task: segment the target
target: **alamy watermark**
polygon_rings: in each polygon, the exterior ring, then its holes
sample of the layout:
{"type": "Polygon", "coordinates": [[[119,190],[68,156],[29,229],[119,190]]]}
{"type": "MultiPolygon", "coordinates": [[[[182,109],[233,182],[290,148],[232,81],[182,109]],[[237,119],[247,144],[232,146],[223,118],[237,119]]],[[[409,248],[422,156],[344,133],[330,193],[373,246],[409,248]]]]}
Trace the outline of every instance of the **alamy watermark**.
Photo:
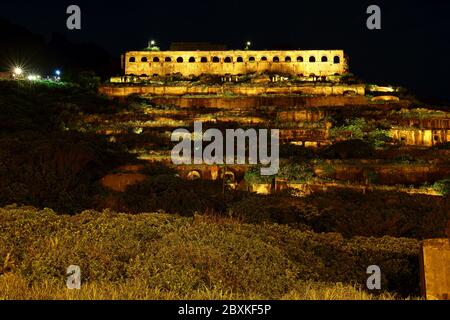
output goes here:
{"type": "Polygon", "coordinates": [[[368,278],[366,282],[366,285],[369,290],[381,290],[381,268],[376,265],[372,265],[368,267],[366,272],[367,274],[371,274],[368,278]]]}
{"type": "Polygon", "coordinates": [[[366,13],[370,15],[366,21],[366,25],[369,30],[380,30],[381,28],[381,8],[377,5],[370,5],[367,9],[366,13]]]}
{"type": "Polygon", "coordinates": [[[81,270],[79,266],[75,265],[70,265],[67,269],[66,273],[67,277],[66,283],[67,287],[67,288],[72,290],[75,289],[79,290],[81,287],[81,270]]]}
{"type": "Polygon", "coordinates": [[[71,5],[67,7],[66,13],[71,15],[67,18],[66,22],[66,25],[69,30],[81,30],[81,8],[77,5],[71,5]]]}
{"type": "Polygon", "coordinates": [[[184,164],[250,164],[254,165],[258,164],[262,165],[261,170],[261,175],[274,175],[278,173],[279,165],[279,129],[273,129],[226,129],[225,132],[225,137],[219,129],[209,129],[203,132],[203,126],[202,122],[194,122],[194,132],[190,132],[186,129],[178,129],[173,132],[171,136],[171,141],[176,142],[180,142],[171,150],[171,159],[173,163],[177,165],[184,164]],[[205,141],[210,143],[203,149],[205,141]],[[267,152],[270,146],[270,154],[267,152]]]}

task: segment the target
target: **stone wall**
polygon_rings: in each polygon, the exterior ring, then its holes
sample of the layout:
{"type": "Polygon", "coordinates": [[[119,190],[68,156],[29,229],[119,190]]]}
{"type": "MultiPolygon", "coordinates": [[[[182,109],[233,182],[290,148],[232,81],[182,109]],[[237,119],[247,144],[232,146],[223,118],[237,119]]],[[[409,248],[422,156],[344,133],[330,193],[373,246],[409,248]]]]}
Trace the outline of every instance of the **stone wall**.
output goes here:
{"type": "MultiPolygon", "coordinates": [[[[124,97],[132,94],[162,96],[202,95],[232,95],[247,96],[270,95],[323,95],[321,96],[343,95],[364,96],[365,92],[365,85],[296,85],[275,87],[263,86],[175,86],[153,85],[134,85],[130,86],[124,85],[120,86],[116,85],[106,85],[99,88],[100,93],[110,96],[124,97]]],[[[364,101],[367,103],[368,101],[365,97],[364,101]]]]}
{"type": "Polygon", "coordinates": [[[392,128],[391,131],[392,138],[397,141],[404,143],[406,145],[426,146],[428,147],[436,145],[442,143],[450,142],[450,130],[440,129],[433,130],[429,129],[419,129],[413,128],[409,129],[405,129],[392,128]]]}
{"type": "Polygon", "coordinates": [[[302,76],[329,76],[337,74],[341,75],[348,72],[348,64],[343,50],[297,50],[293,51],[131,51],[124,54],[125,75],[143,76],[164,75],[179,73],[185,76],[197,76],[202,74],[231,75],[245,74],[259,72],[269,72],[302,76]]]}

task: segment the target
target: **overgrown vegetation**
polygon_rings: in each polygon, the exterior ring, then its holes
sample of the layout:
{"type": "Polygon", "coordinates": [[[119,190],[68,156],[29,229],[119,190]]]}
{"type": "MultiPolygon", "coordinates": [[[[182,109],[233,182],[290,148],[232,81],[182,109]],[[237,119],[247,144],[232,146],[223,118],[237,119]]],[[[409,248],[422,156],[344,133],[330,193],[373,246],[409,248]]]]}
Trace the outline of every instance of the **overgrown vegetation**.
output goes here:
{"type": "Polygon", "coordinates": [[[386,128],[377,126],[377,124],[368,122],[363,118],[354,118],[352,119],[347,119],[345,124],[341,126],[332,128],[330,131],[330,136],[334,139],[342,140],[353,139],[362,140],[366,141],[371,144],[375,148],[379,148],[383,146],[386,142],[390,141],[390,136],[389,132],[386,128]]]}
{"type": "Polygon", "coordinates": [[[433,189],[445,196],[450,194],[450,179],[446,179],[435,182],[433,185],[433,189]]]}
{"type": "MultiPolygon", "coordinates": [[[[397,192],[335,190],[306,192],[300,196],[285,191],[265,196],[229,188],[219,175],[216,181],[183,180],[177,171],[165,165],[145,164],[140,172],[147,178],[119,193],[100,186],[100,179],[109,173],[127,173],[118,166],[145,163],[136,159],[137,154],[160,156],[170,149],[170,128],[181,123],[188,126],[194,114],[201,114],[222,129],[240,124],[226,120],[250,117],[250,113],[213,109],[190,109],[191,114],[174,106],[158,106],[147,99],[132,97],[122,103],[95,94],[95,75],[83,74],[79,85],[0,81],[0,207],[14,203],[42,208],[12,207],[0,209],[0,299],[50,299],[54,298],[111,299],[228,299],[395,298],[419,295],[419,240],[444,236],[445,225],[450,218],[449,179],[431,179],[428,186],[445,196],[410,195],[397,192]],[[367,279],[366,268],[374,263],[383,269],[383,287],[387,292],[372,296],[361,289],[367,279]],[[81,265],[83,275],[83,290],[77,293],[65,290],[65,270],[71,264],[81,265]],[[110,209],[102,214],[93,210],[110,209]]],[[[369,121],[370,112],[342,108],[327,119],[336,125],[332,130],[333,144],[316,150],[290,144],[281,144],[280,154],[283,159],[277,176],[261,176],[259,166],[253,166],[238,178],[245,187],[260,184],[276,185],[274,180],[304,184],[307,188],[337,174],[337,162],[345,162],[358,168],[365,166],[364,177],[369,185],[381,179],[366,160],[389,159],[397,165],[414,164],[427,165],[439,151],[441,164],[448,163],[445,144],[426,150],[406,151],[386,147],[389,138],[382,112],[376,111],[377,120],[369,121]],[[314,171],[318,167],[326,174],[324,178],[314,171]]],[[[263,121],[274,118],[277,107],[259,107],[263,121]]],[[[318,124],[299,125],[295,120],[288,125],[308,131],[318,124]]],[[[201,77],[195,81],[219,81],[201,77]]]]}
{"type": "MultiPolygon", "coordinates": [[[[20,294],[25,286],[33,289],[23,297],[34,298],[55,298],[70,294],[64,293],[66,267],[73,264],[81,266],[83,281],[83,287],[78,296],[86,298],[93,294],[93,288],[103,289],[95,297],[134,298],[152,297],[157,299],[210,297],[282,299],[283,298],[306,298],[305,289],[313,287],[319,296],[324,297],[340,286],[333,283],[341,282],[351,291],[343,297],[371,297],[352,288],[353,282],[363,286],[367,277],[366,272],[367,265],[378,264],[383,270],[383,288],[406,296],[418,294],[418,264],[419,244],[416,240],[388,238],[355,238],[346,240],[337,234],[320,234],[272,224],[258,225],[246,225],[229,218],[203,217],[182,218],[164,214],[144,214],[133,216],[124,214],[87,212],[74,216],[59,216],[50,210],[39,211],[31,208],[0,208],[0,288],[4,289],[8,280],[8,288],[18,288],[20,294]],[[322,287],[315,282],[328,283],[322,287]]],[[[20,297],[11,290],[0,290],[0,298],[20,297]]]]}

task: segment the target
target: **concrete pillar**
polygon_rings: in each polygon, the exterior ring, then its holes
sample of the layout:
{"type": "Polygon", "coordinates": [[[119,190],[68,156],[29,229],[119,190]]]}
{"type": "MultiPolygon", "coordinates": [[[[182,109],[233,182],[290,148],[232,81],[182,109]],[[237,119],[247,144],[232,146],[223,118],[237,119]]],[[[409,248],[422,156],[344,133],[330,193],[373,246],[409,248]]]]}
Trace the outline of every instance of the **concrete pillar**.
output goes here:
{"type": "Polygon", "coordinates": [[[421,266],[421,275],[422,293],[425,298],[429,300],[450,300],[450,238],[444,239],[432,239],[423,241],[422,247],[421,266]]]}

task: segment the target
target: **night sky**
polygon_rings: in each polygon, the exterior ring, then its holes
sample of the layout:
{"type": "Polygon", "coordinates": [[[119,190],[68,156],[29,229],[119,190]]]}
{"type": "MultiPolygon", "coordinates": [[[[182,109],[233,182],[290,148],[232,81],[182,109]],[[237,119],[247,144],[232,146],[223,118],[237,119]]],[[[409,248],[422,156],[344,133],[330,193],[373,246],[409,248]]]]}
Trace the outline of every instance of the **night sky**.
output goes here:
{"type": "Polygon", "coordinates": [[[162,49],[167,49],[172,41],[204,41],[227,44],[230,49],[242,49],[246,40],[252,41],[254,49],[344,49],[350,57],[350,69],[358,76],[368,81],[397,84],[406,86],[418,94],[450,101],[449,75],[450,69],[450,1],[391,1],[347,1],[309,0],[255,1],[251,0],[169,1],[132,0],[118,1],[80,1],[43,0],[39,1],[1,1],[0,6],[0,16],[49,38],[53,31],[63,33],[72,41],[89,41],[100,45],[116,56],[127,50],[145,48],[149,39],[155,39],[162,49]],[[82,12],[82,31],[68,31],[66,27],[66,7],[71,4],[80,5],[82,12]],[[382,10],[382,30],[371,31],[366,28],[366,8],[371,4],[378,4],[382,10]]]}

